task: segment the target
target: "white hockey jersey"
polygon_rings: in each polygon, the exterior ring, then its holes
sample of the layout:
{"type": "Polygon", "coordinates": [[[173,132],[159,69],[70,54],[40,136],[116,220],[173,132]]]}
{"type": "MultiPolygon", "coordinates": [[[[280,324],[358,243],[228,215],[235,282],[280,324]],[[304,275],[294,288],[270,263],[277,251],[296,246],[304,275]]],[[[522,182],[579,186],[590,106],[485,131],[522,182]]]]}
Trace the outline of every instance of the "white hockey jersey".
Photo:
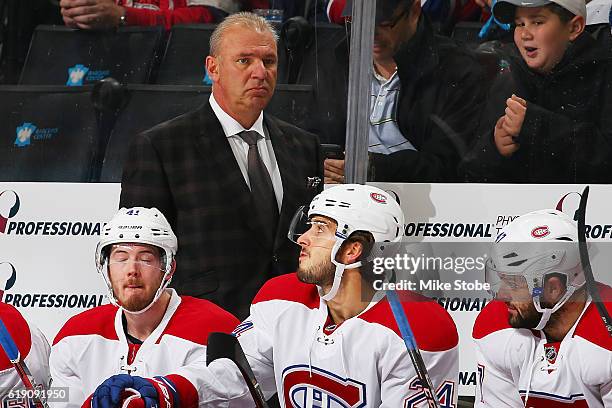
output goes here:
{"type": "MultiPolygon", "coordinates": [[[[315,285],[301,283],[293,273],[272,279],[265,284],[253,301],[250,317],[234,330],[266,395],[277,392],[282,407],[378,407],[409,408],[426,406],[424,395],[389,305],[383,294],[379,293],[362,313],[336,326],[329,321],[327,304],[320,299],[315,285]]],[[[446,311],[436,303],[422,296],[411,293],[402,297],[403,305],[440,401],[441,407],[456,407],[458,374],[458,335],[453,321],[446,311]]]]}
{"type": "MultiPolygon", "coordinates": [[[[605,329],[594,304],[588,303],[580,317],[562,341],[558,343],[548,343],[543,332],[532,330],[511,328],[508,323],[508,310],[503,302],[493,301],[482,310],[477,319],[473,331],[473,337],[476,344],[478,369],[475,407],[514,408],[524,407],[527,396],[527,407],[538,408],[563,408],[576,407],[607,408],[612,407],[612,340],[605,329]]],[[[611,299],[612,291],[610,287],[600,285],[600,291],[603,299],[611,299]]],[[[611,305],[607,303],[608,310],[612,310],[611,305]]]]}
{"type": "MultiPolygon", "coordinates": [[[[29,325],[17,309],[10,305],[0,302],[0,317],[7,328],[20,353],[21,357],[29,369],[35,381],[41,386],[48,387],[50,380],[49,363],[48,363],[50,348],[48,342],[42,332],[35,326],[29,325]]],[[[7,397],[9,390],[26,390],[12,363],[0,348],[0,396],[3,402],[3,406],[21,407],[28,406],[28,402],[22,398],[7,397]]]]}
{"type": "MultiPolygon", "coordinates": [[[[69,387],[69,402],[51,404],[55,407],[80,407],[87,397],[105,380],[112,375],[126,373],[143,377],[166,376],[172,380],[177,387],[182,407],[202,406],[213,402],[205,399],[216,391],[214,387],[205,395],[198,395],[198,379],[206,369],[206,344],[209,332],[231,332],[239,322],[234,316],[208,301],[185,296],[180,298],[173,289],[167,289],[173,294],[163,319],[151,335],[140,345],[128,344],[122,322],[122,313],[116,306],[106,305],[88,310],[69,319],[57,335],[51,349],[50,364],[54,387],[69,387]]],[[[231,377],[235,370],[227,359],[230,365],[216,364],[217,369],[224,371],[224,375],[234,381],[242,381],[235,372],[236,378],[231,377]]],[[[230,392],[230,396],[239,399],[240,395],[230,392]]],[[[246,390],[239,387],[238,393],[246,394],[246,390]]]]}

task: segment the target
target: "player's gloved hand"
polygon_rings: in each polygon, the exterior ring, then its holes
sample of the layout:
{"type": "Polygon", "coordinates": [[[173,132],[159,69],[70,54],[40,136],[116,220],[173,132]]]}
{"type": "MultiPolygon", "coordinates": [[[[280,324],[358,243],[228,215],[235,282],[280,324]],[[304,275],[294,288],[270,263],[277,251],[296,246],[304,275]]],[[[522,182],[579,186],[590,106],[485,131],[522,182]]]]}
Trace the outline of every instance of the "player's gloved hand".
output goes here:
{"type": "Polygon", "coordinates": [[[165,377],[156,377],[152,379],[124,374],[120,374],[108,378],[96,389],[91,397],[83,404],[90,408],[174,408],[178,407],[179,398],[174,385],[170,380],[165,377]],[[90,400],[90,404],[86,403],[90,400]]]}

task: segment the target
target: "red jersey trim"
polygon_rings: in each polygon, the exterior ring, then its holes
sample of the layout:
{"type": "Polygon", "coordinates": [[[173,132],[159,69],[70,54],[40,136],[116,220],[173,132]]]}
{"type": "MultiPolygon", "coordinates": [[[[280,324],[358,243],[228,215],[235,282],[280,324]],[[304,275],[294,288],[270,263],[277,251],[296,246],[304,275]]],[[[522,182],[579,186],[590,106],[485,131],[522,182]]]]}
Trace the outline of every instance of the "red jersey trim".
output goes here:
{"type": "Polygon", "coordinates": [[[509,313],[507,307],[504,302],[495,300],[493,300],[486,305],[478,315],[473,328],[472,335],[473,339],[480,339],[494,332],[506,329],[511,328],[508,322],[509,313]]]}
{"type": "MultiPolygon", "coordinates": [[[[181,302],[162,334],[157,340],[158,344],[164,335],[171,335],[203,345],[207,344],[208,333],[215,331],[230,333],[239,323],[238,319],[212,302],[187,296],[181,296],[181,302]]],[[[83,312],[69,319],[59,332],[54,340],[53,346],[66,337],[81,335],[99,335],[109,340],[118,340],[114,324],[117,308],[112,305],[104,305],[83,312]]]]}
{"type": "Polygon", "coordinates": [[[240,322],[235,316],[213,303],[209,301],[188,296],[181,296],[181,303],[172,317],[161,336],[157,340],[158,344],[164,335],[170,335],[190,341],[202,345],[206,345],[209,333],[214,332],[218,332],[231,333],[240,322]]]}
{"type": "MultiPolygon", "coordinates": [[[[454,322],[446,310],[437,303],[430,299],[415,293],[404,291],[401,295],[401,300],[405,313],[415,337],[418,346],[421,350],[432,352],[445,351],[453,348],[458,345],[458,333],[454,322]]],[[[392,330],[401,337],[400,332],[387,299],[385,298],[362,314],[357,317],[370,323],[378,323],[392,330]]]]}
{"type": "Polygon", "coordinates": [[[279,276],[271,279],[265,283],[253,300],[252,304],[273,300],[285,300],[303,304],[311,309],[317,309],[320,304],[320,298],[316,286],[312,284],[307,284],[298,280],[296,272],[279,276]]]}
{"type": "Polygon", "coordinates": [[[56,345],[58,342],[67,337],[81,335],[90,335],[94,334],[99,335],[109,340],[118,340],[114,325],[115,316],[118,308],[110,304],[99,306],[89,310],[85,311],[74,316],[69,319],[60,330],[53,341],[53,345],[56,345]]]}
{"type": "MultiPolygon", "coordinates": [[[[607,350],[612,351],[612,338],[608,333],[602,321],[595,304],[591,303],[581,318],[575,330],[574,335],[582,338],[607,350]]],[[[612,287],[599,283],[598,288],[603,303],[610,314],[612,314],[612,287]]]]}
{"type": "MultiPolygon", "coordinates": [[[[17,347],[20,353],[22,359],[28,355],[31,348],[32,342],[30,329],[26,321],[17,309],[11,305],[0,302],[0,316],[17,347]]],[[[5,370],[13,367],[13,365],[8,359],[5,353],[1,352],[0,355],[0,370],[5,370]]]]}

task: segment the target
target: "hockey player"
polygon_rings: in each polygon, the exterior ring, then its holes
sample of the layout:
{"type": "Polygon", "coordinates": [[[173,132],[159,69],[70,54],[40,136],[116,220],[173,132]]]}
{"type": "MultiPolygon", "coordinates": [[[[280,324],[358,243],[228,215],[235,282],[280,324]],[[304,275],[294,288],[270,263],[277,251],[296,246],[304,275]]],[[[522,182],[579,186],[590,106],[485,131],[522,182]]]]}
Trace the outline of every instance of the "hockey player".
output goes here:
{"type": "MultiPolygon", "coordinates": [[[[399,241],[403,235],[404,217],[400,207],[389,194],[375,187],[356,185],[340,185],[326,190],[315,197],[305,212],[300,208],[291,225],[289,237],[296,237],[301,249],[298,273],[283,275],[272,279],[263,286],[252,303],[250,316],[234,330],[265,396],[269,397],[276,392],[282,407],[421,407],[426,399],[384,293],[374,291],[365,268],[367,261],[383,247],[399,241]],[[304,229],[300,229],[301,220],[307,222],[304,229]]],[[[458,364],[458,337],[455,325],[446,311],[436,303],[420,295],[407,293],[403,297],[405,310],[442,407],[455,406],[457,398],[458,364]]],[[[198,378],[200,392],[209,395],[210,406],[227,407],[253,407],[253,401],[239,400],[232,396],[248,392],[243,380],[236,381],[236,369],[224,372],[228,360],[220,359],[210,363],[205,374],[198,378]]],[[[118,397],[100,406],[106,408],[122,406],[122,399],[118,397]]]]}
{"type": "MultiPolygon", "coordinates": [[[[476,407],[530,407],[539,408],[584,407],[597,408],[612,407],[612,342],[586,289],[584,273],[581,266],[576,225],[566,214],[555,210],[541,210],[522,215],[500,231],[486,266],[487,279],[495,285],[497,298],[482,310],[475,323],[473,334],[477,349],[478,377],[476,396],[476,407]]],[[[599,291],[610,311],[612,290],[609,286],[599,284],[599,291]]]]}
{"type": "MultiPolygon", "coordinates": [[[[206,364],[206,340],[210,331],[230,332],[239,323],[235,317],[208,301],[178,295],[169,285],[176,266],[174,259],[177,249],[177,239],[163,214],[154,208],[137,208],[122,208],[103,229],[96,251],[96,265],[106,284],[111,304],[94,308],[72,317],[58,333],[53,343],[50,359],[51,372],[54,387],[69,387],[69,401],[53,405],[71,407],[89,406],[98,407],[109,406],[109,401],[120,393],[132,406],[169,408],[180,405],[184,408],[197,406],[199,401],[207,402],[207,396],[198,393],[196,382],[206,364]]],[[[225,368],[220,361],[219,369],[225,368]]],[[[226,366],[224,371],[232,371],[226,366]]]]}
{"type": "MultiPolygon", "coordinates": [[[[36,384],[45,388],[49,386],[50,380],[49,363],[48,363],[50,348],[47,340],[41,331],[33,325],[28,323],[16,308],[8,304],[0,302],[0,317],[20,353],[20,357],[30,371],[36,384]]],[[[28,392],[22,392],[27,389],[12,363],[0,348],[0,402],[3,407],[9,407],[28,406],[27,400],[28,392]]],[[[44,396],[37,393],[36,396],[44,396]]]]}
{"type": "MultiPolygon", "coordinates": [[[[280,276],[267,282],[253,301],[250,317],[234,330],[265,392],[277,392],[281,405],[287,407],[337,406],[348,407],[421,407],[425,397],[384,293],[373,291],[368,265],[374,256],[379,256],[382,248],[401,240],[404,229],[404,214],[392,195],[375,187],[360,185],[341,185],[326,190],[318,195],[304,211],[298,211],[290,230],[290,237],[294,237],[301,248],[298,273],[280,276]],[[300,229],[300,218],[308,224],[300,229]]],[[[442,406],[455,406],[458,371],[458,337],[454,323],[445,310],[436,303],[420,295],[407,293],[403,297],[405,310],[442,406]]]]}

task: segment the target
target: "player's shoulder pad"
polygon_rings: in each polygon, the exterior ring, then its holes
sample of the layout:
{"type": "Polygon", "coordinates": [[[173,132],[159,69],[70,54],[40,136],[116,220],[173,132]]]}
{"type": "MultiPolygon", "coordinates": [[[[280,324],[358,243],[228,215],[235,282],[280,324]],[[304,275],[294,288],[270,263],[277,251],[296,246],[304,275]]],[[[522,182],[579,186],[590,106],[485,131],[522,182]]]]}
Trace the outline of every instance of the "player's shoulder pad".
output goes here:
{"type": "MultiPolygon", "coordinates": [[[[0,302],[0,316],[8,331],[16,345],[23,359],[28,354],[31,348],[31,333],[28,324],[19,311],[11,305],[0,302]]],[[[0,353],[0,370],[5,370],[13,366],[4,352],[0,353]]]]}
{"type": "Polygon", "coordinates": [[[496,300],[493,300],[486,305],[480,312],[477,317],[473,328],[472,335],[473,339],[481,339],[492,333],[505,329],[511,328],[508,322],[509,314],[508,310],[504,302],[496,300]]]}
{"type": "Polygon", "coordinates": [[[55,345],[65,338],[73,336],[84,335],[98,335],[110,340],[119,340],[115,330],[114,321],[118,307],[108,304],[89,309],[70,318],[60,330],[53,341],[53,345],[55,345]]]}
{"type": "Polygon", "coordinates": [[[255,297],[252,303],[254,305],[258,303],[275,300],[284,300],[292,302],[300,303],[312,309],[318,308],[320,304],[320,298],[316,286],[312,284],[307,284],[300,281],[297,277],[297,273],[291,273],[272,278],[264,284],[255,297]]]}
{"type": "MultiPolygon", "coordinates": [[[[454,322],[446,310],[436,302],[415,292],[403,291],[399,296],[405,313],[420,349],[424,351],[436,352],[450,350],[458,345],[458,333],[454,322]]],[[[401,337],[399,328],[395,320],[390,306],[386,297],[358,317],[370,323],[375,323],[383,325],[392,330],[401,337]]]]}
{"type": "Polygon", "coordinates": [[[170,335],[197,343],[203,346],[207,344],[208,335],[212,332],[216,332],[231,333],[240,322],[237,318],[230,313],[219,306],[205,299],[200,299],[189,296],[181,296],[181,302],[175,313],[170,320],[163,333],[157,341],[158,344],[164,335],[170,335]]]}
{"type": "MultiPolygon", "coordinates": [[[[574,333],[574,336],[578,336],[590,342],[610,351],[612,351],[612,338],[608,333],[603,323],[595,304],[591,303],[587,308],[579,322],[574,333]]],[[[604,305],[610,314],[612,315],[612,287],[602,284],[598,284],[598,289],[604,305]]]]}

